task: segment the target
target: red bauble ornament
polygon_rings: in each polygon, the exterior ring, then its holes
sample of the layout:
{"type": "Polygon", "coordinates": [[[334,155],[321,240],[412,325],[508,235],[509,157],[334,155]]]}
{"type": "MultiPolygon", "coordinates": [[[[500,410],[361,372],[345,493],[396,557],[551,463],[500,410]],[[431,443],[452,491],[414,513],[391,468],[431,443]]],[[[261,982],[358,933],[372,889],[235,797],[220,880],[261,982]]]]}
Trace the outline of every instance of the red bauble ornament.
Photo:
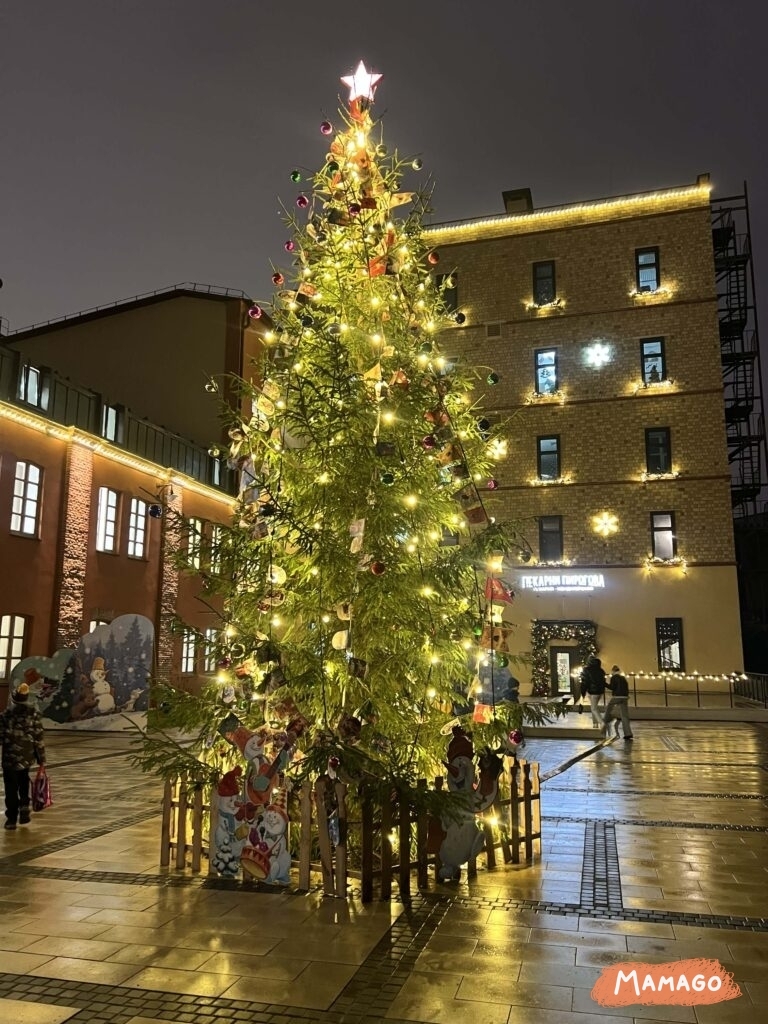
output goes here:
{"type": "Polygon", "coordinates": [[[361,211],[361,205],[358,203],[352,203],[348,205],[348,210],[351,216],[358,216],[361,211]]]}
{"type": "Polygon", "coordinates": [[[281,286],[285,281],[284,277],[280,272],[276,272],[276,273],[272,275],[272,279],[273,283],[277,286],[281,286]]]}
{"type": "Polygon", "coordinates": [[[431,450],[435,448],[437,444],[437,438],[432,434],[423,437],[421,443],[425,450],[431,450]]]}
{"type": "Polygon", "coordinates": [[[296,247],[294,241],[289,240],[284,243],[284,249],[289,252],[293,252],[296,247]]]}
{"type": "Polygon", "coordinates": [[[432,265],[436,265],[439,261],[439,254],[435,251],[431,251],[427,256],[428,262],[432,265]]]}
{"type": "Polygon", "coordinates": [[[301,209],[305,209],[309,204],[309,200],[307,196],[301,193],[296,200],[296,205],[301,209]]]}
{"type": "Polygon", "coordinates": [[[370,565],[370,570],[373,575],[378,576],[382,575],[386,570],[386,566],[384,562],[378,561],[373,561],[370,565]]]}
{"type": "Polygon", "coordinates": [[[263,311],[261,307],[255,304],[248,309],[248,314],[251,319],[258,319],[262,317],[263,311]]]}

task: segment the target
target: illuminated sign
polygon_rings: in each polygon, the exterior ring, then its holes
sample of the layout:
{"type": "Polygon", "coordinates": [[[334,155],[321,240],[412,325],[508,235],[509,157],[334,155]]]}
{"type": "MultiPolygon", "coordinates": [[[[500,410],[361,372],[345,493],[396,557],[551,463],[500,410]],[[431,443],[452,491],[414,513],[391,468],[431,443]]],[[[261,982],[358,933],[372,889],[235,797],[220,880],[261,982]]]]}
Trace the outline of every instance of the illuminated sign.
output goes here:
{"type": "Polygon", "coordinates": [[[521,588],[538,592],[565,592],[588,591],[605,588],[605,582],[603,574],[570,574],[536,575],[522,575],[520,583],[521,588]]]}

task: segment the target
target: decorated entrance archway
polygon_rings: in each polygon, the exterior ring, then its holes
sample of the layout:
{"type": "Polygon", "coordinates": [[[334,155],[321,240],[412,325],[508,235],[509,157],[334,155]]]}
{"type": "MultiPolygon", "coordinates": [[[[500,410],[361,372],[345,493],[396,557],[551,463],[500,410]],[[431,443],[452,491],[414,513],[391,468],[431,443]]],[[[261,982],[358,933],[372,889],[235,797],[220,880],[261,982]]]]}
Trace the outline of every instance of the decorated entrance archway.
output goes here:
{"type": "Polygon", "coordinates": [[[554,640],[572,641],[583,663],[591,655],[595,655],[598,650],[596,639],[597,625],[591,620],[533,620],[531,633],[532,675],[532,696],[548,696],[550,692],[548,644],[554,640]]]}

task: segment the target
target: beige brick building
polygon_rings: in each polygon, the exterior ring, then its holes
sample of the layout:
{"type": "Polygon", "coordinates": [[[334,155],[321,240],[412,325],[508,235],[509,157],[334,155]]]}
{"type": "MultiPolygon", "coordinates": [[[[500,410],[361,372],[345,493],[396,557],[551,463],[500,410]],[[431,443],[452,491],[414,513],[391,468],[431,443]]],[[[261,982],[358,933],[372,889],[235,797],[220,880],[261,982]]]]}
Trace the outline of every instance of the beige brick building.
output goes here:
{"type": "Polygon", "coordinates": [[[453,298],[467,321],[442,337],[445,356],[460,356],[500,378],[483,388],[482,400],[489,413],[509,421],[509,458],[499,463],[498,488],[487,500],[494,515],[518,521],[528,551],[505,572],[517,595],[508,615],[515,623],[515,650],[536,654],[535,680],[565,690],[593,638],[606,667],[617,661],[627,672],[725,674],[742,669],[742,653],[710,201],[708,177],[702,176],[694,185],[534,212],[528,191],[505,193],[506,215],[431,227],[427,236],[439,255],[439,270],[454,280],[453,298]]]}

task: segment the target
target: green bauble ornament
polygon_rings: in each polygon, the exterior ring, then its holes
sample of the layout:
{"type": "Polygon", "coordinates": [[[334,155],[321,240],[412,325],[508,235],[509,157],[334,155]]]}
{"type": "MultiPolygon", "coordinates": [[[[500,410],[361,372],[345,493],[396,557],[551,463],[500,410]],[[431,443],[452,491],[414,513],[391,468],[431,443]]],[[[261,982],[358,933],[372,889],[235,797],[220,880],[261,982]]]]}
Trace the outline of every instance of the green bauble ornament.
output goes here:
{"type": "Polygon", "coordinates": [[[297,170],[293,170],[290,176],[292,181],[297,182],[301,181],[302,177],[301,173],[297,170]]]}

